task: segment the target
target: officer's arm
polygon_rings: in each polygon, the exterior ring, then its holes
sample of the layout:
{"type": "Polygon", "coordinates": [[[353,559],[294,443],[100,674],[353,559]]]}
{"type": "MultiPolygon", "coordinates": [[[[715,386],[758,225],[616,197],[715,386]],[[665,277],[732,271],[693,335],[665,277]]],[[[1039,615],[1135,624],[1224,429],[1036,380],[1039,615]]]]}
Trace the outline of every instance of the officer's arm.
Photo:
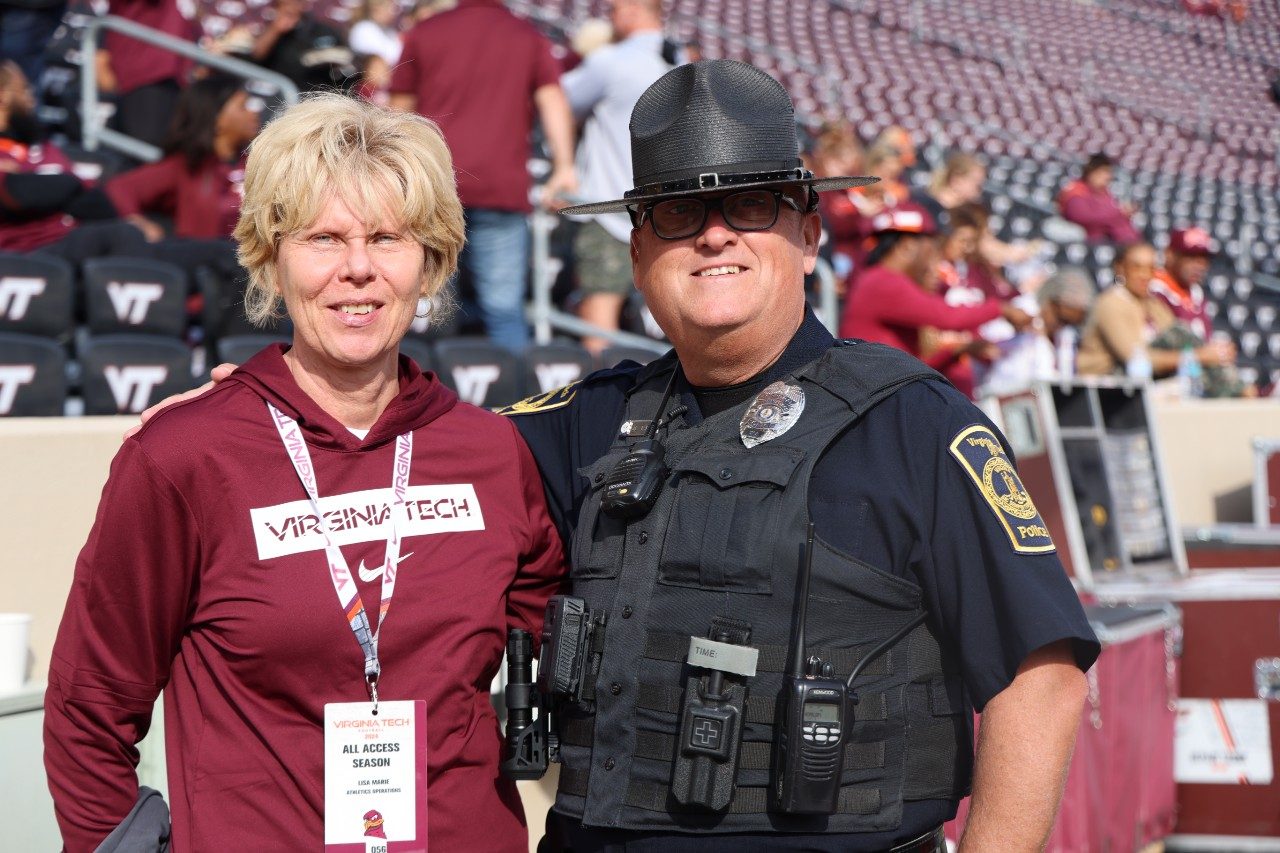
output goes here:
{"type": "Polygon", "coordinates": [[[982,715],[974,770],[972,809],[959,849],[960,853],[977,853],[981,851],[1034,851],[1043,850],[1057,814],[1087,690],[1086,680],[1075,659],[1070,639],[1040,647],[1026,658],[1011,683],[987,703],[982,715]]]}

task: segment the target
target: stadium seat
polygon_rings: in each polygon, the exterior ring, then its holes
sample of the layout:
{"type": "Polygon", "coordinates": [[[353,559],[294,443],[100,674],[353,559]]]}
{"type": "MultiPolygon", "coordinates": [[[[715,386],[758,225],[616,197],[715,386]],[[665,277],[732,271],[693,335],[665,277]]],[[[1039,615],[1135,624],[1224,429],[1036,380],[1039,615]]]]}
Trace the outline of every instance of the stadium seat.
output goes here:
{"type": "Polygon", "coordinates": [[[248,334],[228,336],[219,339],[216,346],[217,361],[242,365],[265,347],[278,342],[289,343],[291,339],[285,336],[268,334],[248,334]]]}
{"type": "Polygon", "coordinates": [[[529,395],[548,392],[574,382],[593,370],[595,362],[590,353],[574,342],[555,341],[550,343],[532,346],[524,354],[525,371],[524,390],[529,395]]]}
{"type": "Polygon", "coordinates": [[[91,259],[83,264],[88,326],[91,334],[151,334],[179,338],[184,335],[187,324],[186,300],[187,292],[186,274],[177,266],[156,260],[112,257],[91,259]]]}
{"type": "Polygon", "coordinates": [[[137,413],[163,398],[192,388],[195,384],[191,369],[191,351],[180,341],[145,335],[108,335],[88,339],[80,354],[85,414],[112,414],[137,413]]]}
{"type": "Polygon", "coordinates": [[[64,339],[70,336],[73,323],[74,285],[74,268],[61,258],[51,256],[0,254],[0,331],[64,339]]]}
{"type": "Polygon", "coordinates": [[[519,361],[513,354],[481,338],[447,338],[434,343],[433,361],[442,381],[457,392],[463,401],[479,406],[492,408],[510,404],[523,396],[519,361]]]}
{"type": "Polygon", "coordinates": [[[597,362],[601,369],[611,368],[626,360],[633,361],[643,365],[648,363],[658,357],[659,353],[637,347],[617,345],[606,347],[599,355],[597,362]]]}
{"type": "Polygon", "coordinates": [[[265,329],[250,324],[244,312],[244,299],[245,281],[240,277],[224,273],[210,266],[203,265],[196,268],[193,274],[196,288],[201,298],[201,324],[204,330],[206,342],[216,350],[218,342],[224,337],[278,333],[288,337],[291,333],[291,326],[287,318],[277,321],[275,326],[265,329]]]}
{"type": "Polygon", "coordinates": [[[400,353],[409,357],[417,363],[420,370],[426,372],[434,370],[434,361],[430,345],[421,339],[410,336],[406,336],[401,342],[399,347],[400,353]]]}
{"type": "Polygon", "coordinates": [[[0,332],[0,416],[58,416],[64,414],[64,405],[67,394],[66,352],[59,344],[39,336],[0,332]]]}

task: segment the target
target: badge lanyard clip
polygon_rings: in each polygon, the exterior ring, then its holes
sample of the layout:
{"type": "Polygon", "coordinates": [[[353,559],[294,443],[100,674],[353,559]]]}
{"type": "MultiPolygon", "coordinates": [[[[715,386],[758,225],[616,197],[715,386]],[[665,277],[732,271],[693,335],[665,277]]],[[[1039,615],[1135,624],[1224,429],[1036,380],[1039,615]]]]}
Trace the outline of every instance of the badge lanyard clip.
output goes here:
{"type": "Polygon", "coordinates": [[[412,431],[397,436],[392,479],[392,500],[389,509],[389,527],[382,575],[378,630],[373,631],[347,562],[332,535],[320,504],[314,467],[303,435],[295,420],[284,414],[268,402],[267,406],[292,464],[306,492],[317,522],[317,530],[323,538],[329,575],[343,611],[364,655],[364,671],[365,681],[373,706],[373,714],[377,714],[378,698],[377,685],[381,672],[378,650],[378,641],[393,596],[400,557],[400,525],[405,506],[413,442],[412,431]]]}

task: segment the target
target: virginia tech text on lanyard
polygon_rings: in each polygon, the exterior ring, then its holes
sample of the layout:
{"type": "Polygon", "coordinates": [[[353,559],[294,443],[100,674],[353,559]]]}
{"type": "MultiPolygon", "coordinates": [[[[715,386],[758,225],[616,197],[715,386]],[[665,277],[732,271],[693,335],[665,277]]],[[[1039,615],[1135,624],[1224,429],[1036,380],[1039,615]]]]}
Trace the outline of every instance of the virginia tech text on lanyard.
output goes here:
{"type": "Polygon", "coordinates": [[[377,685],[381,670],[378,654],[378,641],[394,592],[400,554],[400,519],[404,512],[413,445],[412,431],[397,436],[393,468],[389,527],[382,576],[378,631],[371,631],[368,617],[345,558],[332,536],[320,506],[314,467],[303,435],[295,420],[284,414],[268,402],[267,406],[294,468],[305,489],[313,511],[317,518],[317,528],[323,538],[330,577],[342,608],[364,655],[364,673],[375,715],[378,703],[377,685]]]}

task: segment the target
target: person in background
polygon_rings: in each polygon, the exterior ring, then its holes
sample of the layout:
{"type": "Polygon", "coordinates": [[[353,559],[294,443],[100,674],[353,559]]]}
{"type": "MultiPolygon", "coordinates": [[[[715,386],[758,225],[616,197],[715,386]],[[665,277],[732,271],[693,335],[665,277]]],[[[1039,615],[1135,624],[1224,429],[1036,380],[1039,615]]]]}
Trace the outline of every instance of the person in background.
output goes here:
{"type": "Polygon", "coordinates": [[[254,41],[251,51],[251,59],[266,68],[281,74],[292,81],[301,92],[330,88],[343,83],[349,70],[354,73],[353,56],[342,34],[334,27],[317,19],[308,12],[309,0],[274,0],[268,24],[254,41]]]}
{"type": "Polygon", "coordinates": [[[21,69],[14,61],[0,62],[0,252],[38,252],[55,255],[74,264],[93,257],[113,255],[135,255],[145,253],[145,241],[138,227],[118,221],[116,208],[95,181],[83,179],[75,173],[76,165],[56,144],[46,138],[35,114],[35,98],[21,69]]]}
{"type": "Polygon", "coordinates": [[[998,343],[1000,353],[982,377],[978,394],[985,396],[1007,394],[1026,387],[1032,382],[1062,375],[1069,376],[1075,374],[1075,356],[1080,338],[1079,330],[1086,320],[1097,290],[1085,271],[1075,267],[1064,267],[1056,271],[1047,278],[1033,297],[1021,297],[1020,306],[1032,299],[1038,308],[1034,324],[1011,337],[998,343]]]}
{"type": "Polygon", "coordinates": [[[1107,154],[1099,153],[1090,157],[1085,164],[1080,178],[1066,185],[1058,196],[1058,207],[1064,218],[1083,227],[1090,242],[1107,242],[1119,245],[1127,245],[1137,242],[1140,238],[1130,219],[1134,209],[1128,205],[1122,205],[1112,196],[1109,187],[1114,174],[1114,162],[1107,154]]]}
{"type": "MultiPolygon", "coordinates": [[[[846,302],[839,329],[840,336],[885,344],[920,357],[925,356],[923,346],[930,342],[921,335],[926,328],[954,332],[971,332],[993,319],[1003,317],[1019,329],[1031,322],[1028,314],[1012,305],[990,298],[976,305],[952,306],[938,292],[940,251],[937,226],[926,211],[908,202],[873,219],[876,244],[867,258],[867,270],[857,279],[846,302]]],[[[939,348],[927,355],[926,363],[943,373],[957,359],[973,352],[986,353],[988,342],[970,336],[963,346],[939,348]]],[[[963,390],[972,395],[972,382],[963,390]]]]}
{"type": "Polygon", "coordinates": [[[402,49],[401,37],[396,28],[398,9],[395,0],[362,0],[350,30],[348,44],[356,54],[379,57],[385,62],[387,71],[397,63],[402,49]]]}
{"type": "MultiPolygon", "coordinates": [[[[367,774],[420,785],[410,807],[380,805],[393,846],[397,827],[426,827],[416,849],[489,851],[525,853],[529,844],[516,786],[497,773],[502,741],[489,693],[512,626],[539,635],[546,601],[564,577],[563,555],[533,460],[513,424],[468,404],[398,351],[422,297],[434,298],[453,271],[464,235],[449,150],[430,122],[335,94],[309,97],[270,124],[251,149],[236,240],[251,280],[245,311],[259,325],[284,308],[293,322],[293,342],[263,349],[213,391],[162,412],[125,440],[112,465],[93,530],[80,556],[52,655],[45,708],[45,765],[67,853],[94,851],[110,833],[145,830],[125,821],[139,794],[136,745],[147,731],[158,694],[164,691],[172,849],[187,851],[321,850],[332,832],[360,844],[361,824],[326,824],[326,814],[366,811],[379,783],[352,797],[326,790],[326,772],[351,771],[351,757],[326,759],[330,715],[355,725],[414,719],[413,700],[425,701],[429,720],[417,719],[418,736],[396,761],[367,774]]],[[[155,850],[170,828],[160,825],[118,849],[155,850]]]]}
{"type": "Polygon", "coordinates": [[[947,227],[947,212],[961,205],[981,201],[986,173],[985,167],[980,159],[966,152],[952,152],[932,173],[926,190],[915,192],[911,197],[914,202],[924,208],[943,228],[947,227]]]}
{"type": "MultiPolygon", "coordinates": [[[[580,23],[574,30],[569,43],[571,56],[566,58],[566,63],[572,63],[572,67],[576,67],[594,52],[614,42],[614,30],[610,20],[603,18],[588,18],[580,23]]],[[[573,69],[570,67],[565,67],[565,72],[573,69]]]]}
{"type": "MultiPolygon", "coordinates": [[[[620,196],[628,187],[632,172],[628,122],[633,107],[644,90],[672,67],[663,57],[663,36],[660,0],[613,0],[610,19],[616,41],[590,53],[579,66],[562,76],[561,83],[575,118],[583,125],[577,156],[579,195],[583,201],[602,201],[620,196]]],[[[618,330],[624,301],[634,292],[629,243],[632,226],[624,212],[583,218],[573,241],[579,294],[578,313],[584,320],[604,330],[618,330]]],[[[588,336],[581,343],[597,356],[610,344],[607,338],[588,336]]]]}
{"type": "MultiPolygon", "coordinates": [[[[1156,251],[1151,244],[1140,242],[1122,248],[1114,261],[1115,283],[1098,297],[1084,329],[1077,360],[1078,373],[1085,375],[1124,375],[1128,365],[1141,361],[1148,365],[1150,375],[1159,378],[1169,376],[1177,372],[1181,349],[1155,347],[1152,343],[1178,321],[1164,299],[1151,292],[1150,285],[1156,269],[1156,251]]],[[[1192,350],[1202,366],[1213,367],[1235,363],[1235,349],[1231,343],[1201,345],[1192,350]]],[[[1147,370],[1136,368],[1142,374],[1147,370]]]]}
{"type": "MultiPolygon", "coordinates": [[[[972,307],[981,305],[989,299],[1007,301],[1017,293],[990,293],[984,287],[988,282],[980,263],[979,241],[986,223],[969,214],[969,204],[956,209],[958,215],[948,218],[948,225],[942,228],[937,290],[951,307],[972,307]]],[[[1003,318],[997,317],[972,330],[955,331],[928,327],[921,331],[921,359],[936,368],[960,390],[972,396],[980,375],[1000,351],[992,339],[1013,335],[1013,329],[1003,318]]]]}
{"type": "Polygon", "coordinates": [[[173,219],[173,235],[186,238],[229,239],[238,217],[243,188],[245,150],[260,130],[261,108],[242,87],[240,79],[226,75],[214,75],[193,83],[183,94],[172,120],[170,135],[165,143],[165,159],[121,174],[108,182],[105,189],[121,216],[141,229],[151,243],[163,239],[166,230],[150,216],[157,214],[173,219]]]}
{"type": "Polygon", "coordinates": [[[16,63],[25,77],[38,85],[42,78],[46,62],[45,57],[46,49],[60,26],[68,5],[67,0],[0,0],[0,61],[8,60],[16,63]]]}
{"type": "Polygon", "coordinates": [[[552,171],[542,188],[544,204],[558,206],[557,198],[574,194],[578,190],[573,158],[574,130],[572,112],[559,82],[560,67],[546,38],[530,23],[515,16],[497,0],[461,0],[456,7],[417,24],[406,36],[401,60],[393,72],[390,88],[392,109],[414,111],[437,122],[455,156],[459,189],[467,219],[467,240],[459,266],[473,289],[480,319],[491,341],[514,352],[527,348],[530,332],[524,316],[530,252],[529,214],[531,181],[527,165],[531,153],[529,140],[535,113],[540,120],[552,157],[552,171]]]}
{"type": "MultiPolygon", "coordinates": [[[[97,59],[98,84],[101,91],[116,97],[116,111],[111,123],[121,132],[155,146],[162,146],[168,132],[169,124],[191,68],[191,61],[177,54],[113,30],[106,30],[97,59]]],[[[197,41],[200,35],[198,23],[185,14],[178,0],[109,0],[108,13],[186,41],[197,41]]]]}
{"type": "Polygon", "coordinates": [[[1164,254],[1164,266],[1155,271],[1150,287],[1152,292],[1164,300],[1173,311],[1176,318],[1183,323],[1203,342],[1209,340],[1213,331],[1213,324],[1207,312],[1203,286],[1214,252],[1213,240],[1207,231],[1199,227],[1178,228],[1170,233],[1169,242],[1164,254]]]}
{"type": "Polygon", "coordinates": [[[410,13],[410,26],[414,26],[440,12],[448,11],[456,6],[456,0],[416,0],[410,13]]]}
{"type": "MultiPolygon", "coordinates": [[[[854,198],[858,188],[821,193],[819,197],[819,212],[830,247],[830,258],[840,294],[846,293],[859,263],[866,255],[865,243],[867,236],[862,216],[854,198]]],[[[816,136],[810,156],[810,163],[816,176],[821,177],[863,173],[865,152],[853,126],[847,122],[831,122],[824,125],[816,136]]]]}
{"type": "Polygon", "coordinates": [[[353,89],[353,94],[358,97],[384,107],[389,106],[390,96],[388,91],[391,75],[391,68],[382,57],[373,54],[357,57],[358,81],[353,89]]]}
{"type": "MultiPolygon", "coordinates": [[[[881,177],[880,183],[871,186],[880,188],[876,194],[882,199],[884,207],[893,207],[907,200],[910,194],[903,178],[908,168],[915,163],[915,153],[908,134],[902,128],[890,127],[881,133],[867,149],[866,166],[881,177]]],[[[870,215],[872,211],[864,210],[864,215],[870,215]]]]}

